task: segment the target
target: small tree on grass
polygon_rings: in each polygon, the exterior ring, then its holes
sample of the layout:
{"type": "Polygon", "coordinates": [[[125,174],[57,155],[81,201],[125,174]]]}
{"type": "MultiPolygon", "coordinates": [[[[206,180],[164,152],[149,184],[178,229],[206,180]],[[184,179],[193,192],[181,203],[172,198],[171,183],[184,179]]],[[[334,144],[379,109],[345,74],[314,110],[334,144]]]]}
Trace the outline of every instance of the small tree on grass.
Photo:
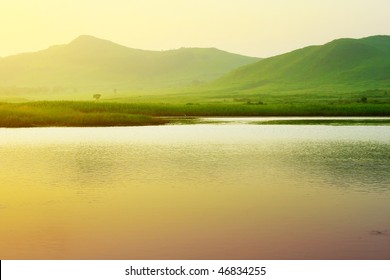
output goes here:
{"type": "Polygon", "coordinates": [[[101,95],[102,94],[95,94],[94,93],[93,98],[97,100],[95,101],[98,101],[100,99],[101,95]]]}

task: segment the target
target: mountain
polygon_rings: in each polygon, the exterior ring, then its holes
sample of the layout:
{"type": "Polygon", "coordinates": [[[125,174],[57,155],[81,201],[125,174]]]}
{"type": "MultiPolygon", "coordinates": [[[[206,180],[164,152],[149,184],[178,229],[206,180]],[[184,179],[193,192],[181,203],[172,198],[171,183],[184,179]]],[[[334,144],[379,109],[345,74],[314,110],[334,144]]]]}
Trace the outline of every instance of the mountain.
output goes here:
{"type": "Polygon", "coordinates": [[[253,64],[241,67],[224,76],[216,81],[214,85],[221,87],[248,90],[266,88],[270,86],[304,88],[330,86],[357,87],[390,86],[390,36],[373,36],[360,39],[339,39],[320,46],[311,46],[300,49],[284,54],[264,59],[253,64]]]}
{"type": "Polygon", "coordinates": [[[111,89],[115,88],[124,89],[160,87],[167,87],[209,81],[218,77],[238,67],[258,61],[260,59],[230,53],[213,48],[184,48],[166,51],[149,51],[129,48],[109,41],[96,38],[91,36],[83,35],[65,45],[54,46],[42,51],[11,56],[0,59],[0,87],[47,87],[85,89],[111,89]]]}

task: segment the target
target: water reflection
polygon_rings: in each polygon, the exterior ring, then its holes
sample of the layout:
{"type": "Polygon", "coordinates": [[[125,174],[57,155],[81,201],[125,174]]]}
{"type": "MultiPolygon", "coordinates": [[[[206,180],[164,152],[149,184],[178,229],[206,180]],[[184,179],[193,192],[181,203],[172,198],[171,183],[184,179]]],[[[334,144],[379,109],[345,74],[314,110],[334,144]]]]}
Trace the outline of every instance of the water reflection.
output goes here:
{"type": "Polygon", "coordinates": [[[79,129],[50,128],[42,129],[0,130],[0,218],[2,222],[0,233],[0,259],[7,259],[65,259],[340,259],[390,259],[390,239],[388,235],[371,233],[390,231],[390,134],[386,127],[330,127],[227,125],[180,126],[79,129]]]}
{"type": "Polygon", "coordinates": [[[317,142],[305,142],[298,145],[288,145],[279,150],[286,163],[293,169],[295,174],[303,178],[310,178],[324,182],[330,187],[345,188],[351,191],[373,192],[390,191],[390,179],[389,175],[390,157],[390,144],[370,142],[338,141],[322,141],[317,142]]]}

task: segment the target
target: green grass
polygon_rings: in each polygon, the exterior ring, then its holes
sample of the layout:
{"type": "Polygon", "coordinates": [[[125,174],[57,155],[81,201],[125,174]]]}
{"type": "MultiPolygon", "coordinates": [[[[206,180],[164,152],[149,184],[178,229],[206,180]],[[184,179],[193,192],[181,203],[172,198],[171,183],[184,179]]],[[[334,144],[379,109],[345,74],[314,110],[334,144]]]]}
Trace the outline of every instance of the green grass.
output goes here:
{"type": "Polygon", "coordinates": [[[59,126],[84,127],[105,126],[128,126],[151,125],[156,125],[165,124],[168,120],[143,115],[126,113],[118,106],[109,107],[102,104],[95,104],[91,102],[31,102],[29,103],[20,103],[16,104],[0,103],[0,127],[36,127],[59,126]]]}
{"type": "Polygon", "coordinates": [[[390,104],[363,103],[343,104],[315,104],[308,103],[286,104],[282,103],[261,105],[249,103],[232,102],[183,104],[175,103],[134,103],[71,101],[37,101],[39,102],[15,103],[0,103],[0,127],[28,127],[51,126],[124,126],[147,125],[157,125],[176,121],[172,119],[159,117],[189,117],[236,116],[390,116],[390,104]]]}
{"type": "Polygon", "coordinates": [[[21,103],[20,106],[22,105],[34,108],[40,108],[46,111],[52,111],[71,110],[86,113],[115,113],[141,115],[156,116],[390,116],[390,104],[376,104],[366,103],[344,104],[279,104],[257,105],[249,105],[246,103],[230,102],[226,103],[188,103],[184,104],[174,103],[128,103],[106,102],[95,102],[49,101],[40,101],[42,102],[21,103]]]}

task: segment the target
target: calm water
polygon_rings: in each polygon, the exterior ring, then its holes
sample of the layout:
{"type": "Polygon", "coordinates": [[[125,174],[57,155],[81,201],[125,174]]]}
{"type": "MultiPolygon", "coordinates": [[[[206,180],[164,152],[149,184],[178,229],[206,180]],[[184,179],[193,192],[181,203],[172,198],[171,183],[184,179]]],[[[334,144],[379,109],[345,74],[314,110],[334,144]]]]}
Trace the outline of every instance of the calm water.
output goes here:
{"type": "Polygon", "coordinates": [[[148,127],[0,129],[0,259],[390,259],[390,126],[267,126],[233,123],[225,125],[185,125],[148,127]]]}

